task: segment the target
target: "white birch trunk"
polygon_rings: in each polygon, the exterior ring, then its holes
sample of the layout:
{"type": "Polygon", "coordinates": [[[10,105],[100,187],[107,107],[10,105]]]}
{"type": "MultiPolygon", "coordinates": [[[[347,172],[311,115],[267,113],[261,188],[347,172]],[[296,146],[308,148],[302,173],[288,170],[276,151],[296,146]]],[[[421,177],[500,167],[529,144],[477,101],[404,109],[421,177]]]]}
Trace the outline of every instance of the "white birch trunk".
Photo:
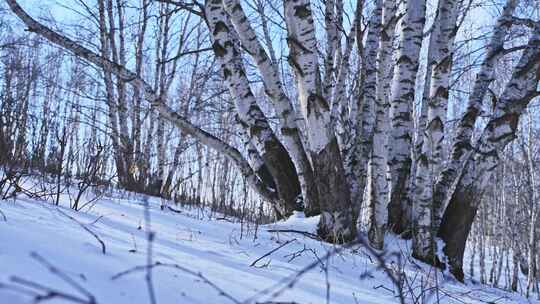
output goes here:
{"type": "Polygon", "coordinates": [[[371,185],[367,198],[371,211],[371,218],[369,232],[369,239],[373,247],[383,250],[384,242],[384,235],[386,231],[388,222],[388,183],[386,174],[387,170],[387,148],[388,141],[387,141],[389,118],[388,114],[389,104],[389,90],[392,67],[392,57],[391,50],[394,36],[395,26],[396,3],[395,0],[384,0],[382,10],[382,28],[379,47],[377,57],[377,68],[376,72],[377,84],[375,107],[375,119],[373,139],[373,148],[369,164],[371,175],[370,183],[371,185]]]}
{"type": "Polygon", "coordinates": [[[323,239],[333,242],[344,242],[356,238],[356,216],[351,205],[350,191],[346,179],[338,144],[332,127],[329,103],[324,97],[318,61],[317,46],[313,16],[310,0],[284,0],[284,12],[288,35],[287,40],[289,47],[289,63],[295,73],[301,111],[307,126],[306,130],[316,183],[319,191],[319,200],[321,204],[321,220],[319,224],[318,233],[323,239]]]}
{"type": "Polygon", "coordinates": [[[512,75],[497,103],[491,118],[478,140],[474,156],[465,160],[462,176],[458,179],[448,206],[445,211],[439,231],[439,235],[445,243],[444,251],[448,258],[451,270],[458,279],[463,280],[462,262],[466,239],[478,207],[478,202],[481,198],[481,190],[486,188],[499,161],[499,155],[506,145],[514,140],[520,116],[526,108],[530,101],[538,95],[537,89],[540,78],[540,27],[537,25],[517,65],[514,69],[512,75]]]}
{"type": "Polygon", "coordinates": [[[351,191],[351,200],[355,210],[356,215],[361,208],[365,185],[361,185],[359,178],[359,172],[357,172],[355,166],[357,154],[357,150],[361,148],[355,144],[359,140],[358,124],[358,111],[349,111],[348,103],[351,102],[356,108],[360,98],[347,98],[347,79],[350,73],[350,62],[349,58],[351,55],[356,36],[356,32],[359,28],[360,19],[356,18],[350,32],[346,39],[345,49],[341,59],[337,82],[336,82],[331,110],[332,119],[336,133],[337,140],[344,159],[344,168],[351,191]]]}
{"type": "Polygon", "coordinates": [[[436,265],[436,244],[434,239],[435,229],[440,221],[439,208],[433,200],[433,189],[436,176],[440,170],[443,158],[444,123],[446,119],[446,112],[449,94],[449,88],[452,64],[452,58],[458,12],[457,1],[450,0],[439,3],[437,15],[434,21],[434,27],[430,37],[429,49],[432,53],[432,62],[428,62],[430,78],[429,83],[429,96],[422,102],[427,102],[427,117],[425,129],[419,131],[423,137],[421,153],[417,162],[415,188],[415,195],[413,203],[413,256],[436,265]]]}
{"type": "Polygon", "coordinates": [[[486,56],[477,75],[473,90],[469,98],[467,109],[461,118],[457,127],[457,132],[453,140],[449,161],[437,178],[432,200],[437,204],[441,206],[440,210],[444,210],[450,197],[449,192],[453,187],[452,185],[460,173],[464,163],[470,156],[472,149],[472,137],[476,120],[480,113],[482,106],[484,97],[490,85],[494,79],[494,70],[499,58],[502,56],[505,37],[512,24],[512,15],[517,5],[518,0],[508,0],[494,28],[493,34],[487,48],[486,56]]]}
{"type": "MultiPolygon", "coordinates": [[[[118,116],[113,84],[112,73],[108,68],[103,68],[103,77],[106,93],[106,101],[108,109],[108,118],[111,131],[111,138],[113,149],[113,158],[114,158],[119,181],[121,185],[125,185],[125,176],[126,168],[122,153],[122,148],[120,140],[120,134],[118,124],[118,116]]],[[[107,27],[106,9],[104,0],[99,0],[98,5],[99,23],[100,39],[101,47],[100,45],[101,56],[109,60],[111,55],[109,36],[109,31],[107,27]]]]}
{"type": "Polygon", "coordinates": [[[405,13],[401,20],[399,43],[397,54],[397,63],[395,67],[391,88],[390,110],[391,130],[389,137],[392,143],[389,147],[389,156],[388,161],[390,182],[389,189],[390,193],[389,204],[389,224],[393,226],[394,231],[401,232],[408,228],[401,226],[402,222],[401,218],[406,214],[403,204],[406,198],[406,192],[409,181],[409,176],[411,164],[411,131],[413,127],[411,116],[412,106],[415,96],[415,84],[419,63],[419,58],[422,41],[425,18],[426,0],[407,0],[405,6],[405,13]]]}
{"type": "MultiPolygon", "coordinates": [[[[295,210],[300,210],[301,206],[297,206],[297,198],[301,193],[299,181],[296,171],[288,153],[271,129],[267,120],[257,103],[249,83],[243,64],[239,47],[236,39],[234,30],[231,25],[222,2],[218,0],[208,0],[205,5],[205,10],[208,26],[212,36],[214,54],[221,65],[221,70],[225,81],[234,100],[239,119],[247,128],[249,135],[271,173],[276,184],[278,194],[282,200],[280,208],[281,216],[288,216],[295,210]]],[[[241,7],[237,6],[235,12],[239,13],[241,7]]]]}
{"type": "Polygon", "coordinates": [[[538,224],[538,204],[540,203],[538,200],[538,193],[536,179],[536,172],[535,172],[532,136],[532,115],[530,111],[528,114],[528,129],[527,152],[527,158],[526,156],[531,193],[531,202],[528,237],[528,267],[529,271],[527,277],[527,281],[526,296],[529,297],[536,284],[537,276],[537,269],[540,265],[536,265],[537,247],[537,238],[536,232],[538,224]]]}
{"type": "Polygon", "coordinates": [[[261,74],[266,94],[272,102],[273,107],[279,119],[279,128],[283,137],[284,144],[291,155],[296,167],[300,181],[303,195],[306,214],[317,214],[319,209],[318,194],[314,181],[313,172],[306,152],[303,146],[300,132],[295,119],[296,115],[289,98],[286,94],[279,74],[279,70],[276,62],[269,57],[266,51],[260,42],[245,13],[241,5],[239,0],[225,0],[224,5],[231,18],[242,45],[255,62],[261,74]]]}

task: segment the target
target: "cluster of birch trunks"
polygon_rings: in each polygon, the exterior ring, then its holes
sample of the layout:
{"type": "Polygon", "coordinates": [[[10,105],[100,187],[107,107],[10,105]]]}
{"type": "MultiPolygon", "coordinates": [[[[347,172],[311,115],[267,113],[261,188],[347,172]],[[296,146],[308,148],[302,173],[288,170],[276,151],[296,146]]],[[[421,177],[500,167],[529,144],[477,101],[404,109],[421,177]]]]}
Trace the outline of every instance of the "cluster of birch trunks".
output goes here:
{"type": "MultiPolygon", "coordinates": [[[[166,148],[172,132],[194,139],[198,156],[211,148],[215,155],[226,158],[226,171],[233,168],[257,196],[269,203],[276,218],[285,218],[299,210],[309,216],[320,215],[317,235],[327,242],[344,243],[354,241],[364,226],[371,246],[384,250],[385,235],[391,232],[412,240],[412,256],[437,267],[448,267],[458,280],[464,280],[463,255],[474,222],[474,245],[489,238],[496,248],[503,246],[476,214],[503,217],[507,228],[521,224],[512,222],[524,217],[531,228],[503,233],[506,237],[516,232],[522,235],[506,254],[518,261],[525,256],[531,288],[536,277],[538,210],[533,131],[535,127],[534,114],[528,107],[539,95],[540,67],[540,22],[537,1],[505,0],[491,20],[486,13],[479,33],[470,32],[482,2],[470,0],[405,0],[346,1],[272,0],[141,1],[99,0],[83,6],[97,31],[95,44],[63,33],[63,29],[41,21],[14,0],[4,0],[12,11],[30,31],[75,56],[73,68],[88,69],[87,64],[97,67],[104,98],[94,101],[106,104],[106,127],[118,183],[129,190],[169,196],[182,181],[176,176],[182,153],[191,148],[187,140],[166,148]],[[222,120],[222,126],[235,125],[216,135],[197,114],[197,106],[209,101],[222,120]],[[525,134],[521,150],[508,154],[519,134],[525,134]],[[181,58],[190,58],[190,69],[182,69],[181,58]],[[185,73],[193,73],[180,85],[175,81],[185,73]],[[210,85],[210,80],[218,77],[223,86],[210,85]],[[147,55],[147,45],[152,43],[155,54],[147,55]],[[151,109],[145,117],[140,116],[144,107],[151,109]],[[508,215],[523,209],[522,215],[508,215]],[[524,199],[529,207],[521,208],[524,199]],[[150,57],[156,64],[147,64],[150,57]]],[[[45,158],[45,143],[35,145],[41,160],[45,158]]]]}

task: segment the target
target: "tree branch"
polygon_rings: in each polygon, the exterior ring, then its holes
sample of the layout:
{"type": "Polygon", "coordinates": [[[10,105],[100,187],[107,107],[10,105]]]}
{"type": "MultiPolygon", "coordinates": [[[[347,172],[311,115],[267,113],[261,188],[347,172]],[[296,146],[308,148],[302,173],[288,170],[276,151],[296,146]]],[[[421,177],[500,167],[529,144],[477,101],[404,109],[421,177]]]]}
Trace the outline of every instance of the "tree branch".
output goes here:
{"type": "Polygon", "coordinates": [[[144,80],[135,73],[123,66],[109,60],[101,56],[70,39],[52,30],[34,19],[23,10],[16,0],[5,0],[12,12],[16,14],[24,23],[28,27],[28,31],[37,33],[51,42],[72,52],[77,56],[82,58],[114,74],[120,79],[127,83],[139,88],[144,94],[145,99],[165,118],[184,132],[192,136],[204,145],[208,146],[225,155],[235,163],[248,182],[261,196],[270,201],[277,201],[277,195],[275,190],[270,188],[261,182],[242,155],[237,149],[229,145],[218,138],[194,125],[186,119],[171,109],[154,90],[151,85],[144,80]]]}

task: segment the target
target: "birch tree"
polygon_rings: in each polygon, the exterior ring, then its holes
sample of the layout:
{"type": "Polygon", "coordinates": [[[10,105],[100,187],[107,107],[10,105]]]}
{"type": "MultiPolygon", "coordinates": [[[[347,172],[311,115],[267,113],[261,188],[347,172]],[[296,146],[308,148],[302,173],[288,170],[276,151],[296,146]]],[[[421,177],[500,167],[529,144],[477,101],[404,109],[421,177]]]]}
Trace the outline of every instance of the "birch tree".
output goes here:
{"type": "Polygon", "coordinates": [[[321,213],[318,234],[324,239],[332,241],[349,241],[356,236],[356,216],[353,212],[350,194],[336,137],[331,127],[331,119],[329,101],[325,99],[316,50],[317,46],[314,24],[310,0],[304,0],[296,1],[286,0],[284,4],[285,21],[287,26],[287,40],[289,47],[289,61],[296,78],[301,112],[307,126],[308,150],[311,157],[315,179],[318,188],[321,213]]]}
{"type": "MultiPolygon", "coordinates": [[[[537,165],[514,159],[517,164],[496,170],[507,148],[519,133],[519,119],[538,94],[539,46],[538,20],[522,17],[531,3],[508,0],[491,29],[469,41],[460,41],[460,26],[466,19],[471,3],[449,0],[437,2],[433,24],[426,28],[426,0],[378,0],[373,3],[355,2],[350,9],[344,1],[286,0],[265,16],[271,3],[259,0],[253,3],[237,0],[209,0],[198,2],[133,0],[137,5],[117,0],[96,0],[96,6],[84,5],[92,31],[96,29],[100,40],[78,42],[31,17],[15,0],[4,0],[30,31],[100,69],[98,73],[89,68],[88,84],[78,86],[77,91],[96,92],[92,109],[85,112],[91,121],[91,147],[106,146],[101,154],[100,174],[115,173],[122,188],[209,206],[221,211],[234,204],[248,204],[255,192],[263,202],[252,210],[272,210],[276,220],[298,212],[320,216],[317,234],[325,242],[348,243],[365,231],[372,247],[385,250],[385,234],[396,233],[403,237],[412,236],[412,255],[424,262],[442,267],[445,262],[458,279],[463,280],[463,253],[477,213],[481,215],[474,227],[476,257],[482,264],[490,251],[496,262],[489,273],[482,267],[482,276],[498,286],[504,259],[512,255],[514,266],[528,251],[531,282],[534,278],[536,218],[523,216],[529,234],[512,245],[512,254],[501,245],[505,238],[492,236],[496,220],[512,226],[503,219],[510,206],[530,199],[503,191],[511,185],[519,192],[526,188],[525,175],[521,173],[513,182],[505,174],[526,168],[532,177],[537,165]],[[464,74],[473,79],[471,93],[457,86],[464,74]],[[468,100],[463,116],[447,107],[468,100]],[[363,205],[370,217],[367,225],[358,220],[363,205]],[[438,256],[437,237],[442,240],[444,257],[438,256]],[[480,64],[465,62],[477,52],[480,64]],[[412,117],[420,110],[420,117],[415,130],[412,117]],[[421,109],[413,108],[414,101],[422,99],[421,109]],[[419,66],[427,66],[426,75],[419,74],[419,66]],[[105,132],[97,128],[106,119],[105,132]],[[495,175],[499,190],[490,183],[495,175]]],[[[24,97],[33,95],[32,64],[26,72],[4,69],[0,131],[1,148],[24,159],[24,143],[33,136],[18,129],[33,122],[16,121],[15,114],[29,114],[30,105],[24,97]]],[[[68,153],[62,172],[79,171],[75,159],[78,135],[67,128],[81,128],[82,124],[64,119],[55,124],[43,120],[35,155],[68,153]],[[52,136],[67,134],[66,145],[47,145],[52,136]]],[[[45,90],[49,96],[42,104],[44,113],[64,113],[73,120],[82,119],[80,113],[66,113],[80,107],[81,97],[66,93],[72,107],[58,102],[64,91],[54,85],[45,90]]],[[[58,60],[57,70],[62,71],[62,60],[58,60]]]]}
{"type": "Polygon", "coordinates": [[[439,172],[443,160],[444,123],[446,119],[446,113],[449,94],[450,75],[452,64],[452,51],[457,28],[456,24],[458,15],[457,1],[441,1],[439,5],[430,36],[429,45],[430,58],[428,64],[430,78],[425,85],[429,85],[428,96],[423,102],[427,102],[427,118],[425,128],[418,136],[423,137],[421,153],[417,162],[415,189],[413,208],[413,256],[424,260],[433,259],[436,249],[434,239],[434,227],[438,227],[440,206],[436,206],[432,200],[435,177],[439,172]]]}
{"type": "Polygon", "coordinates": [[[481,189],[485,188],[498,163],[499,155],[504,147],[515,137],[519,118],[531,100],[538,96],[538,84],[540,80],[539,68],[540,64],[540,27],[536,25],[522,54],[517,65],[513,70],[512,77],[508,82],[496,105],[494,112],[475,145],[475,153],[468,158],[464,165],[460,178],[456,180],[457,184],[443,215],[441,226],[438,233],[445,244],[443,250],[449,259],[450,269],[458,279],[463,280],[462,263],[466,240],[478,208],[478,203],[481,196],[481,189]]]}
{"type": "Polygon", "coordinates": [[[422,0],[414,0],[405,2],[405,12],[399,23],[399,45],[397,51],[397,60],[391,85],[390,110],[390,121],[391,125],[390,138],[393,144],[389,146],[388,163],[390,180],[389,189],[390,194],[389,203],[389,223],[395,232],[403,232],[407,225],[407,212],[405,205],[407,188],[411,164],[411,156],[412,122],[411,118],[412,106],[415,96],[415,84],[419,63],[419,59],[425,20],[426,2],[422,0]]]}

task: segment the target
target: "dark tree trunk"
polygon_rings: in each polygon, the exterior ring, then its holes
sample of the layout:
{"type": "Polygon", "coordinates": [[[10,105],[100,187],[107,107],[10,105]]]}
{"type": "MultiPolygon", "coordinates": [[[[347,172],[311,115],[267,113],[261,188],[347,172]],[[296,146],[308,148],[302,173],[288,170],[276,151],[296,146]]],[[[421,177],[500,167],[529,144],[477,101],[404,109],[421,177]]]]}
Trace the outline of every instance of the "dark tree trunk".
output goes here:
{"type": "Polygon", "coordinates": [[[411,160],[407,160],[404,164],[404,169],[398,171],[398,175],[397,180],[399,181],[396,185],[396,189],[392,189],[390,200],[388,207],[388,226],[395,234],[403,234],[406,239],[410,238],[410,211],[410,204],[408,196],[408,184],[411,166],[411,160]]]}
{"type": "Polygon", "coordinates": [[[356,238],[356,216],[353,211],[353,206],[350,201],[350,189],[346,179],[340,155],[337,151],[338,147],[336,138],[319,153],[312,153],[313,164],[319,173],[315,175],[315,181],[319,190],[319,198],[321,205],[321,220],[318,227],[318,235],[323,239],[332,243],[346,243],[356,238]]]}
{"type": "Polygon", "coordinates": [[[293,211],[302,211],[302,206],[298,202],[298,198],[301,197],[301,190],[299,181],[294,164],[284,146],[278,141],[267,141],[265,149],[268,152],[261,155],[265,165],[261,168],[265,172],[257,172],[257,174],[264,180],[266,185],[271,179],[267,177],[268,173],[273,177],[273,181],[275,185],[274,189],[278,191],[279,201],[280,217],[286,217],[292,214],[293,211]]]}
{"type": "Polygon", "coordinates": [[[450,271],[460,283],[464,281],[463,262],[463,258],[467,240],[476,214],[478,209],[477,203],[479,198],[478,193],[474,187],[461,187],[458,185],[443,215],[441,224],[439,228],[438,235],[444,242],[443,252],[448,259],[447,263],[450,271]]]}

